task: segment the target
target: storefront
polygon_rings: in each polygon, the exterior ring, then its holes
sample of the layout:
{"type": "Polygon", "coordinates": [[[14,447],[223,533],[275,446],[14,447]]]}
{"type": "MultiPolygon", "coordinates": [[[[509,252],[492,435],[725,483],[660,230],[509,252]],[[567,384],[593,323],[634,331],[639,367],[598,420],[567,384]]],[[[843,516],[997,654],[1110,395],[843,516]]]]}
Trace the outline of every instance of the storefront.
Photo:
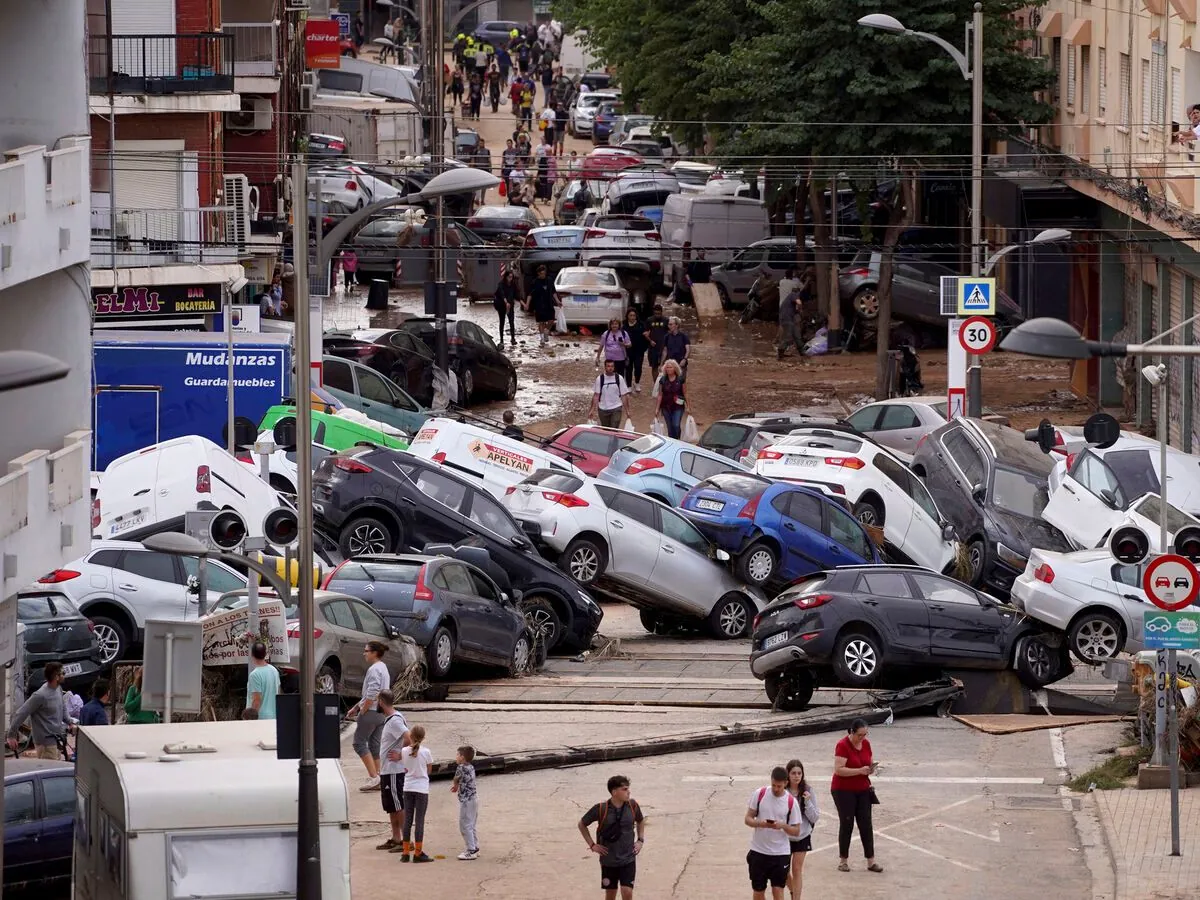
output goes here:
{"type": "Polygon", "coordinates": [[[202,331],[206,329],[206,316],[210,317],[221,312],[223,286],[219,284],[195,284],[187,285],[126,286],[114,288],[91,288],[96,329],[149,329],[161,331],[202,331]]]}

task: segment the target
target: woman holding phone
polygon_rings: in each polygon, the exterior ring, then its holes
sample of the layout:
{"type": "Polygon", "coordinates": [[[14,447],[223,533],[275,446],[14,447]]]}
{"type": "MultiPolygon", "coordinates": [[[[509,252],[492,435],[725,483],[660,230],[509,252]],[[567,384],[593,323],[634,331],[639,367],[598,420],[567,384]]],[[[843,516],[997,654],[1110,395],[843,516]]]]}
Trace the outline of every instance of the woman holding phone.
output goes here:
{"type": "Polygon", "coordinates": [[[839,871],[849,872],[848,854],[855,824],[857,824],[868,871],[879,873],[884,869],[875,862],[871,806],[878,802],[869,777],[878,770],[879,764],[873,760],[872,749],[867,737],[869,729],[865,721],[860,718],[853,721],[846,736],[836,744],[831,792],[839,818],[839,871]]]}

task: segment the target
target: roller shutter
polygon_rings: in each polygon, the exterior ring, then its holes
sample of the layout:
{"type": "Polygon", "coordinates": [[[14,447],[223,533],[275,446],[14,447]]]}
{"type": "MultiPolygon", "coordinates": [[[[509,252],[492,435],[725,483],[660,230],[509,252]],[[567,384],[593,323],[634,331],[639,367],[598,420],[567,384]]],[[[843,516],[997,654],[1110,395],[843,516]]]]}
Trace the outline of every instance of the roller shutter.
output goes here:
{"type": "Polygon", "coordinates": [[[177,242],[181,237],[181,222],[183,215],[182,180],[184,141],[116,141],[114,200],[117,208],[119,237],[135,242],[177,242]]]}
{"type": "MultiPolygon", "coordinates": [[[[171,36],[177,33],[175,0],[112,0],[112,32],[113,36],[171,36]]],[[[113,57],[114,71],[134,77],[176,76],[175,43],[169,39],[143,41],[127,40],[114,40],[113,57]]]]}

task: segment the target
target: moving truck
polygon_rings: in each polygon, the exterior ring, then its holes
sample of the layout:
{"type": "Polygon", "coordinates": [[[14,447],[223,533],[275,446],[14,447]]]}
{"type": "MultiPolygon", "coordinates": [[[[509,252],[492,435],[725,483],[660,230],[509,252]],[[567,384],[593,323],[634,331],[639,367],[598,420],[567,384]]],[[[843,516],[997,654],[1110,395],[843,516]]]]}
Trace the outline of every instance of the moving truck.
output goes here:
{"type": "Polygon", "coordinates": [[[315,97],[309,119],[309,128],[314,132],[344,136],[349,158],[373,165],[386,165],[423,152],[420,110],[406,103],[390,102],[381,98],[336,92],[319,92],[315,97]]]}

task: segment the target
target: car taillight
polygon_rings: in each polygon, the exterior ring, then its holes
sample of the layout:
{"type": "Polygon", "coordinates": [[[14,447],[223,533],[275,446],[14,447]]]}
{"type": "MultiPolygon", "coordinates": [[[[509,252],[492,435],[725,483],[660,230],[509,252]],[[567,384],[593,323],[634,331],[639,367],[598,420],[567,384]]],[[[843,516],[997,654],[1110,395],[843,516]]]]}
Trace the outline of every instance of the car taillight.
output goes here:
{"type": "Polygon", "coordinates": [[[505,496],[511,495],[516,489],[516,485],[509,485],[505,490],[505,496]]]}
{"type": "Polygon", "coordinates": [[[648,240],[655,241],[661,241],[661,236],[659,232],[653,231],[643,232],[643,237],[648,240]]]}
{"type": "Polygon", "coordinates": [[[471,228],[478,228],[480,225],[480,221],[476,218],[471,218],[467,220],[467,226],[471,228]]]}
{"type": "Polygon", "coordinates": [[[426,566],[422,565],[418,572],[417,580],[414,592],[414,600],[432,602],[435,598],[433,592],[425,585],[425,576],[426,566]]]}
{"type": "Polygon", "coordinates": [[[243,453],[236,456],[236,459],[240,462],[246,463],[253,464],[254,461],[252,455],[243,453]]]}
{"type": "Polygon", "coordinates": [[[758,505],[762,495],[760,494],[752,498],[742,509],[738,514],[738,518],[750,519],[754,519],[757,513],[758,505]]]}
{"type": "Polygon", "coordinates": [[[462,346],[464,342],[462,337],[455,334],[450,334],[447,338],[448,345],[455,346],[462,346]]]}
{"type": "MultiPolygon", "coordinates": [[[[287,629],[287,637],[290,639],[300,639],[300,627],[298,622],[296,623],[289,623],[287,629]]],[[[314,639],[320,639],[323,633],[323,631],[319,628],[314,628],[313,633],[314,639]]]]}
{"type": "Polygon", "coordinates": [[[347,181],[344,187],[348,190],[355,191],[359,187],[355,181],[347,181]]]}
{"type": "Polygon", "coordinates": [[[564,202],[563,207],[564,210],[575,210],[575,205],[573,200],[568,200],[564,202]]]}
{"type": "Polygon", "coordinates": [[[38,579],[38,583],[45,584],[55,584],[64,582],[79,577],[81,573],[77,571],[66,569],[57,569],[38,579]]]}
{"type": "Polygon", "coordinates": [[[101,520],[101,502],[98,497],[92,501],[91,528],[94,529],[99,527],[101,520]]]}
{"type": "Polygon", "coordinates": [[[527,235],[523,244],[524,248],[535,248],[538,246],[537,241],[535,237],[531,235],[527,235]]]}
{"type": "Polygon", "coordinates": [[[373,471],[370,467],[352,458],[337,456],[332,457],[332,465],[339,470],[354,474],[368,474],[373,471]]]}
{"type": "Polygon", "coordinates": [[[1036,568],[1033,573],[1036,580],[1049,584],[1053,583],[1055,576],[1053,569],[1047,564],[1043,563],[1036,568]]]}
{"type": "Polygon", "coordinates": [[[764,615],[760,613],[756,615],[752,621],[752,630],[757,630],[758,627],[764,615]]]}
{"type": "Polygon", "coordinates": [[[738,453],[738,457],[739,461],[744,460],[749,454],[749,448],[742,448],[738,453]]]}
{"type": "Polygon", "coordinates": [[[785,456],[782,452],[770,450],[764,450],[757,453],[756,461],[767,460],[779,460],[785,456]]]}
{"type": "Polygon", "coordinates": [[[197,466],[195,487],[196,493],[211,493],[211,476],[209,466],[197,466]]]}
{"type": "Polygon", "coordinates": [[[622,295],[620,292],[601,292],[600,296],[607,299],[621,299],[622,295]]]}
{"type": "Polygon", "coordinates": [[[807,610],[827,604],[833,600],[833,595],[829,594],[814,594],[800,597],[793,601],[793,605],[800,609],[807,610]]]}
{"type": "Polygon", "coordinates": [[[600,238],[606,236],[606,231],[602,229],[596,229],[592,228],[587,230],[585,234],[585,240],[595,238],[600,238]]]}
{"type": "Polygon", "coordinates": [[[87,625],[89,632],[95,632],[95,624],[92,620],[88,619],[87,621],[87,625]]]}
{"type": "Polygon", "coordinates": [[[1069,453],[1066,458],[1066,467],[1069,471],[1072,468],[1076,457],[1076,453],[1069,453]]]}
{"type": "Polygon", "coordinates": [[[431,461],[435,463],[440,465],[444,463],[446,459],[446,453],[443,451],[438,451],[431,457],[431,461]]]}
{"type": "Polygon", "coordinates": [[[531,226],[528,222],[521,221],[514,223],[514,228],[519,231],[528,231],[531,226]]]}
{"type": "Polygon", "coordinates": [[[864,461],[856,457],[826,457],[823,462],[827,465],[857,470],[863,469],[866,465],[864,461]]]}
{"type": "Polygon", "coordinates": [[[870,275],[870,270],[866,268],[852,268],[845,270],[844,274],[849,276],[866,277],[870,275]]]}
{"type": "Polygon", "coordinates": [[[649,458],[639,458],[629,465],[625,471],[626,475],[635,475],[648,470],[655,469],[663,467],[663,463],[657,459],[649,458]]]}
{"type": "Polygon", "coordinates": [[[341,568],[345,565],[348,560],[345,560],[338,564],[326,577],[321,585],[321,590],[328,590],[331,582],[341,568]]]}
{"type": "Polygon", "coordinates": [[[543,498],[550,502],[569,508],[587,507],[590,503],[574,494],[551,491],[541,491],[543,498]]]}

